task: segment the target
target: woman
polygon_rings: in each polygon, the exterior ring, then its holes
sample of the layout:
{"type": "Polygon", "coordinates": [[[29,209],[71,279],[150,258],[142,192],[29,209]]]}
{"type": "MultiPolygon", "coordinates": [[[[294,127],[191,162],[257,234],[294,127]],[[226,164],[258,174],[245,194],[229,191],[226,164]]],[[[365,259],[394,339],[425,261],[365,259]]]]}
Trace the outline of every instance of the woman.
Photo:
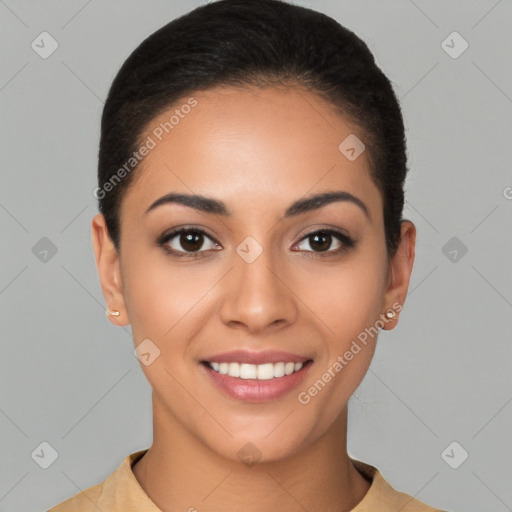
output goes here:
{"type": "Polygon", "coordinates": [[[120,326],[131,324],[137,357],[152,388],[154,439],[151,448],[130,454],[107,480],[50,509],[54,511],[253,511],[270,510],[420,512],[437,510],[391,487],[376,468],[347,456],[347,402],[362,380],[374,354],[379,329],[394,329],[405,301],[414,259],[415,226],[402,218],[406,155],[403,121],[393,89],[364,43],[354,34],[324,14],[276,0],[222,0],[198,8],[168,24],[147,38],[127,59],[112,84],[102,117],[97,196],[101,213],[93,217],[92,234],[97,266],[110,320],[120,326]]]}

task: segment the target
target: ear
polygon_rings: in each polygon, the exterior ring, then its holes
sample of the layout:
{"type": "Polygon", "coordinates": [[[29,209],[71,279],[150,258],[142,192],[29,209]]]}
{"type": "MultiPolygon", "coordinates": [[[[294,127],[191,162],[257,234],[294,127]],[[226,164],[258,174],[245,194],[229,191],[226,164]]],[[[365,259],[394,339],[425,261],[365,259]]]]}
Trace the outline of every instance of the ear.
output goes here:
{"type": "Polygon", "coordinates": [[[407,294],[415,256],[416,227],[411,221],[404,220],[401,224],[400,242],[395,253],[390,260],[389,265],[389,275],[387,287],[385,294],[384,303],[386,308],[383,314],[389,310],[396,312],[395,318],[389,319],[384,317],[384,324],[383,329],[388,330],[392,329],[397,325],[399,314],[405,302],[407,294]]]}
{"type": "Polygon", "coordinates": [[[122,326],[129,324],[129,320],[127,315],[120,270],[120,265],[118,252],[111,239],[106,224],[103,214],[98,214],[93,217],[91,233],[97,269],[104,297],[106,301],[108,309],[119,311],[119,315],[115,316],[107,314],[108,319],[115,325],[122,326]]]}

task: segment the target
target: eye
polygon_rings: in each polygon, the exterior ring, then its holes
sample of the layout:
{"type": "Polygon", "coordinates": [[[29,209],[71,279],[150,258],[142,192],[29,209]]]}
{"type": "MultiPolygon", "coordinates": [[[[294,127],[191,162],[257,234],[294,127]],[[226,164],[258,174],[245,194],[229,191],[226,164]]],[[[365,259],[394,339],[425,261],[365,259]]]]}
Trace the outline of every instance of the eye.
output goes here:
{"type": "Polygon", "coordinates": [[[165,233],[158,239],[157,244],[163,248],[168,254],[172,254],[178,256],[193,257],[198,257],[197,253],[201,253],[210,250],[219,250],[220,245],[214,240],[203,230],[196,228],[190,228],[184,227],[165,233]]]}
{"type": "MultiPolygon", "coordinates": [[[[179,257],[200,258],[201,254],[212,250],[216,251],[222,249],[219,243],[210,236],[203,230],[198,228],[182,227],[163,234],[157,241],[157,245],[162,247],[166,253],[179,257]]],[[[339,254],[346,251],[355,246],[356,242],[350,237],[343,232],[331,229],[322,229],[310,233],[301,239],[298,245],[299,251],[312,252],[319,256],[331,256],[339,254]]]]}
{"type": "Polygon", "coordinates": [[[342,232],[330,229],[322,229],[310,233],[301,239],[298,247],[306,245],[311,249],[304,248],[300,249],[309,252],[321,253],[318,255],[332,255],[339,254],[352,248],[355,246],[355,241],[349,236],[342,232]],[[334,250],[332,247],[333,241],[335,245],[334,250]]]}

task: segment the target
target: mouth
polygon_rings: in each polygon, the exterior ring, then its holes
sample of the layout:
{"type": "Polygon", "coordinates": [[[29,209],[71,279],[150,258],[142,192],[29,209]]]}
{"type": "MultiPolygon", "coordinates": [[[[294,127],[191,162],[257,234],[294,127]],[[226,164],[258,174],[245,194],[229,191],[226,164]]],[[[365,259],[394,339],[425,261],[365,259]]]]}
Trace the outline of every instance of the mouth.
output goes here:
{"type": "Polygon", "coordinates": [[[313,363],[313,359],[281,352],[271,352],[253,353],[242,351],[235,351],[210,357],[200,362],[211,382],[226,395],[232,398],[249,402],[269,402],[287,395],[303,381],[313,363]]]}
{"type": "Polygon", "coordinates": [[[297,372],[301,370],[304,364],[300,362],[288,362],[266,363],[257,365],[237,362],[209,362],[205,361],[204,363],[209,366],[212,370],[222,375],[227,375],[231,377],[243,379],[270,380],[276,378],[281,378],[297,372]]]}

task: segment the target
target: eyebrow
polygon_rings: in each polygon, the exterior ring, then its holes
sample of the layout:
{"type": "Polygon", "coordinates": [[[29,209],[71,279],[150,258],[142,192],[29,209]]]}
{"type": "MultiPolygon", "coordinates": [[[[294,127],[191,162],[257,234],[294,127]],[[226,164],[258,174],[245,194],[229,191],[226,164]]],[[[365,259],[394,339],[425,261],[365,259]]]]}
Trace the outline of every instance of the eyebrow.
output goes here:
{"type": "MultiPolygon", "coordinates": [[[[284,217],[287,218],[318,209],[334,202],[350,202],[358,206],[364,213],[368,219],[370,218],[368,209],[363,201],[350,193],[345,191],[333,191],[321,193],[297,200],[288,207],[285,212],[284,217]]],[[[176,193],[170,193],[161,197],[152,203],[146,211],[146,213],[164,204],[175,203],[184,205],[198,210],[204,212],[226,216],[230,216],[231,213],[222,201],[200,195],[176,193]]]]}

